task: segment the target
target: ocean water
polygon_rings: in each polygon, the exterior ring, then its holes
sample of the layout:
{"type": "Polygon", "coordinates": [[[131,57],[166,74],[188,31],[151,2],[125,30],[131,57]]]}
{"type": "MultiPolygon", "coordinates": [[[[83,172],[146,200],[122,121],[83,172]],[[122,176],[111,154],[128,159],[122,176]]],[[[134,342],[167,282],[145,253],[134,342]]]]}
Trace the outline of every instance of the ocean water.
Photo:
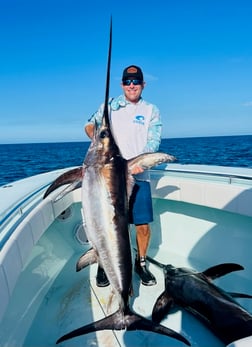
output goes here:
{"type": "MultiPolygon", "coordinates": [[[[0,186],[37,174],[67,167],[82,165],[83,160],[90,143],[88,142],[67,142],[65,143],[47,143],[25,144],[0,144],[0,186]]],[[[177,163],[186,164],[198,164],[215,165],[237,167],[247,167],[252,168],[252,135],[246,135],[242,136],[229,136],[207,137],[188,138],[162,139],[160,150],[173,155],[177,158],[177,163]]]]}

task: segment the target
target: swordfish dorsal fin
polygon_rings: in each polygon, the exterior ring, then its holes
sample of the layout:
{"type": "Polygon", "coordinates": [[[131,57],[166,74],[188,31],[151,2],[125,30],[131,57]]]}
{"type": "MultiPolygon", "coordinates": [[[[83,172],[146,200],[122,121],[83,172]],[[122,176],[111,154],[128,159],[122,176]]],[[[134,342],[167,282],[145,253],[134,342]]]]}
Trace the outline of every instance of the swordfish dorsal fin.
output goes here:
{"type": "Polygon", "coordinates": [[[61,175],[49,186],[44,195],[43,198],[44,199],[52,192],[58,188],[63,185],[70,184],[71,184],[70,188],[68,188],[66,193],[80,187],[82,183],[83,174],[83,170],[82,167],[78,167],[70,170],[66,172],[61,175]]]}
{"type": "Polygon", "coordinates": [[[210,279],[213,280],[217,278],[221,277],[229,273],[236,271],[242,270],[244,269],[241,265],[234,263],[222,263],[224,264],[219,264],[209,268],[204,271],[203,272],[204,275],[210,279]]]}

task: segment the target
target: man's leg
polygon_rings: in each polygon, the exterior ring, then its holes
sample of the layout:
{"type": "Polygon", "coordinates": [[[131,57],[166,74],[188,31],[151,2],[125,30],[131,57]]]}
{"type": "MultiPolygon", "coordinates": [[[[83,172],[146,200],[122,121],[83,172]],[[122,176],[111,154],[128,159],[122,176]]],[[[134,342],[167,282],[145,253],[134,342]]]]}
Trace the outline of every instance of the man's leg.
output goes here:
{"type": "Polygon", "coordinates": [[[149,224],[140,224],[142,225],[137,225],[135,226],[136,230],[136,239],[138,251],[138,256],[141,257],[145,257],[147,253],[148,245],[149,247],[150,235],[150,229],[149,224]]]}

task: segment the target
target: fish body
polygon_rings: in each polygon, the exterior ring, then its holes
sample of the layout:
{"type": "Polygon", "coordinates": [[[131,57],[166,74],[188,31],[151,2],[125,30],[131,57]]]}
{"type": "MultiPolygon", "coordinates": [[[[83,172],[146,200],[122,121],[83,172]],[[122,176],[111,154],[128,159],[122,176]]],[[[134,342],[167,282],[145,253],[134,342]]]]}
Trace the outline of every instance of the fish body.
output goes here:
{"type": "Polygon", "coordinates": [[[98,131],[87,154],[84,164],[84,177],[82,183],[82,202],[87,236],[96,253],[100,263],[105,270],[114,292],[121,301],[119,305],[122,309],[127,303],[131,281],[131,269],[132,265],[130,240],[128,234],[128,209],[127,188],[126,184],[127,176],[127,162],[120,156],[119,151],[111,136],[110,130],[105,124],[98,131]]]}
{"type": "Polygon", "coordinates": [[[223,290],[214,284],[212,280],[233,271],[241,270],[244,268],[238,264],[231,263],[221,264],[210,268],[202,272],[197,272],[191,269],[183,268],[177,268],[171,265],[164,265],[148,257],[150,261],[163,268],[165,280],[165,290],[158,298],[153,308],[152,316],[153,322],[160,322],[169,312],[173,306],[179,306],[185,309],[198,318],[217,336],[226,344],[228,344],[239,339],[252,335],[252,315],[248,312],[233,299],[236,297],[252,298],[251,295],[236,293],[229,293],[223,290]]]}

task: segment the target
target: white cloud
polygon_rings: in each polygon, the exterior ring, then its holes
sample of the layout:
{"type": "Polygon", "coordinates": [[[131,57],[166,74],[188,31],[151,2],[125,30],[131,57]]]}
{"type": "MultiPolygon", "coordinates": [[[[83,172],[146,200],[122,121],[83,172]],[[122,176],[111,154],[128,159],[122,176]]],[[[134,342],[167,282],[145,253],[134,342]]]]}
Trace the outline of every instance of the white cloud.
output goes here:
{"type": "Polygon", "coordinates": [[[156,76],[146,73],[144,75],[145,80],[153,81],[158,80],[158,76],[157,78],[156,76]]]}
{"type": "Polygon", "coordinates": [[[252,101],[248,101],[244,103],[241,105],[247,107],[252,107],[252,101]]]}

